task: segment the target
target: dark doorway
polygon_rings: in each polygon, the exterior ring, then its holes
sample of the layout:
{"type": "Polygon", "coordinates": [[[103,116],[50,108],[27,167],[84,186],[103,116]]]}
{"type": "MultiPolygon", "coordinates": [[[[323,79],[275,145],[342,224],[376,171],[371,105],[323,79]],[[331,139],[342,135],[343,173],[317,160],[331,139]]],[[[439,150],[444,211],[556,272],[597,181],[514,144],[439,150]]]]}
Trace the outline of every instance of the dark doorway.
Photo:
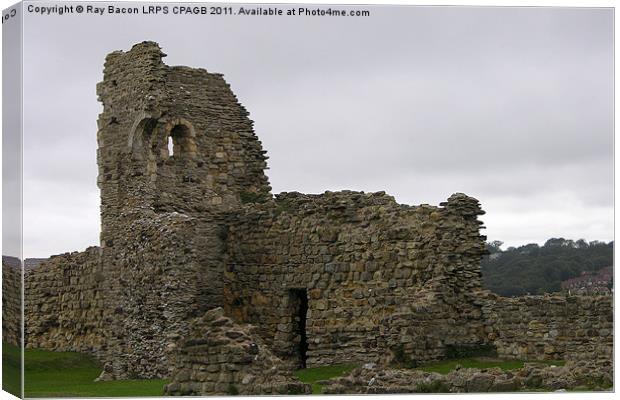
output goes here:
{"type": "Polygon", "coordinates": [[[295,349],[298,356],[300,368],[306,368],[307,353],[308,347],[306,329],[306,320],[308,308],[308,304],[307,289],[290,289],[290,297],[293,313],[292,317],[293,323],[293,332],[297,343],[295,343],[295,349]]]}

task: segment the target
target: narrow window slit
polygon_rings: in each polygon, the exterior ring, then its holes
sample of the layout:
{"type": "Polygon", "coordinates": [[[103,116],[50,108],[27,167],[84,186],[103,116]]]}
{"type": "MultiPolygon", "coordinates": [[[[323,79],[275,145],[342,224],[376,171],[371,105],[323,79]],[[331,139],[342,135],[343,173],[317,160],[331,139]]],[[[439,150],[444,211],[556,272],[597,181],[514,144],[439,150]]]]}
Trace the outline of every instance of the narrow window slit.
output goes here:
{"type": "Polygon", "coordinates": [[[174,144],[172,136],[168,136],[168,142],[167,144],[169,157],[174,156],[174,144]]]}

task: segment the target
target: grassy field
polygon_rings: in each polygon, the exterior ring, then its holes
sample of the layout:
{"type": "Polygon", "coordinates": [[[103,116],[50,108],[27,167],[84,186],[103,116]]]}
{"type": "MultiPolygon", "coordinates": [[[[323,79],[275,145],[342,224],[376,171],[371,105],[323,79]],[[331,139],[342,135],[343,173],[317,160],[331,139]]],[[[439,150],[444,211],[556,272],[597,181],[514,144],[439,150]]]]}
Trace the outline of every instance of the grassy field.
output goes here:
{"type": "MultiPolygon", "coordinates": [[[[460,359],[452,359],[430,363],[419,368],[424,371],[431,372],[436,372],[442,374],[447,374],[454,369],[458,365],[464,368],[472,368],[485,369],[498,367],[505,371],[510,370],[518,369],[523,367],[525,362],[520,360],[506,360],[498,359],[476,358],[464,358],[460,359]]],[[[565,365],[564,361],[555,360],[553,361],[530,361],[537,363],[560,366],[565,365]]]]}
{"type": "MultiPolygon", "coordinates": [[[[79,353],[65,352],[55,352],[27,349],[25,353],[25,397],[120,397],[159,396],[163,395],[163,388],[167,381],[163,380],[131,380],[104,382],[93,382],[103,368],[91,356],[79,353]]],[[[458,364],[464,368],[476,368],[480,369],[498,367],[504,370],[522,369],[524,361],[483,358],[462,358],[431,363],[418,368],[425,371],[446,374],[453,370],[458,364]]],[[[295,371],[295,375],[303,382],[312,385],[312,394],[321,394],[323,386],[318,382],[347,374],[357,366],[356,364],[338,364],[295,371]]],[[[18,396],[20,390],[20,349],[15,346],[3,344],[3,389],[18,396]]],[[[559,366],[564,365],[564,361],[535,361],[542,363],[559,366]]]]}
{"type": "MultiPolygon", "coordinates": [[[[25,353],[25,397],[120,397],[159,396],[163,395],[163,388],[167,381],[163,380],[129,380],[105,382],[93,382],[103,368],[90,356],[85,354],[69,352],[54,352],[39,350],[27,349],[25,353]]],[[[347,374],[357,366],[353,364],[339,364],[328,366],[299,370],[294,373],[302,382],[311,384],[314,394],[320,394],[323,386],[316,382],[347,374]]],[[[19,395],[19,375],[20,353],[19,348],[11,345],[3,344],[3,388],[13,394],[19,395]]]]}
{"type": "Polygon", "coordinates": [[[327,366],[303,369],[295,371],[295,375],[301,382],[312,385],[312,394],[321,394],[323,386],[316,382],[344,375],[354,369],[358,365],[354,364],[339,364],[327,366]]]}
{"type": "Polygon", "coordinates": [[[21,396],[21,371],[20,367],[21,361],[21,355],[19,347],[3,343],[2,346],[2,389],[16,396],[21,396]]]}
{"type": "MultiPolygon", "coordinates": [[[[27,349],[25,353],[25,397],[116,397],[127,396],[131,397],[144,396],[163,396],[163,388],[167,381],[163,380],[130,380],[103,382],[93,382],[101,372],[102,368],[91,356],[79,353],[65,352],[55,352],[27,349]]],[[[4,365],[16,363],[17,371],[19,367],[19,348],[3,344],[3,361],[4,365]]],[[[3,368],[3,379],[6,371],[3,368]]]]}

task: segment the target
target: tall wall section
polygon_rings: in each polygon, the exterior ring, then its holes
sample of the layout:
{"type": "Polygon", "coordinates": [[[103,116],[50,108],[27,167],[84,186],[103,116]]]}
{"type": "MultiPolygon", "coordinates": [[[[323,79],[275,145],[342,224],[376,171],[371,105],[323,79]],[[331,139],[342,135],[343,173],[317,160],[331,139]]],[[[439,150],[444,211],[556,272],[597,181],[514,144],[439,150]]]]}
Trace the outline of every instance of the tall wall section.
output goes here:
{"type": "Polygon", "coordinates": [[[321,195],[279,194],[275,201],[246,208],[244,213],[232,214],[227,239],[227,270],[225,278],[226,311],[238,321],[256,324],[261,335],[281,358],[300,364],[300,341],[299,292],[309,300],[305,325],[308,347],[306,354],[308,366],[351,361],[376,361],[398,349],[419,360],[435,359],[443,356],[447,343],[480,343],[484,337],[480,307],[474,304],[472,294],[481,289],[479,261],[484,253],[484,237],[479,234],[480,223],[476,217],[482,213],[476,200],[461,194],[454,195],[441,207],[425,205],[415,207],[400,205],[384,193],[330,192],[321,195]]]}
{"type": "Polygon", "coordinates": [[[129,218],[141,218],[145,212],[177,212],[193,216],[209,211],[233,208],[238,205],[242,195],[269,196],[270,187],[263,171],[266,167],[266,158],[244,107],[239,103],[221,74],[212,74],[203,69],[167,66],[161,61],[165,55],[155,42],[144,42],[136,45],[128,52],[117,51],[107,55],[104,71],[104,80],[97,85],[97,93],[104,108],[98,119],[98,145],[99,184],[102,200],[102,247],[114,246],[115,234],[123,235],[129,218]]]}
{"type": "Polygon", "coordinates": [[[223,251],[218,224],[208,220],[191,217],[178,213],[152,214],[150,219],[137,220],[127,227],[127,239],[118,241],[115,247],[120,251],[109,254],[107,261],[116,267],[120,275],[112,275],[109,295],[115,299],[114,308],[115,318],[110,327],[109,351],[106,357],[108,377],[117,379],[163,377],[169,376],[170,354],[179,338],[183,337],[189,329],[191,321],[222,301],[222,285],[219,273],[223,251]]]}
{"type": "Polygon", "coordinates": [[[163,53],[155,42],[142,42],[127,52],[113,52],[106,59],[103,82],[98,85],[98,96],[104,107],[98,121],[98,143],[99,185],[102,195],[102,262],[112,281],[111,294],[117,301],[115,321],[113,325],[109,368],[112,377],[134,377],[168,376],[168,351],[187,328],[190,319],[212,308],[223,305],[223,255],[219,214],[238,205],[242,197],[263,198],[270,197],[268,181],[263,172],[266,158],[244,107],[240,104],[220,74],[212,74],[203,69],[167,66],[162,61],[163,53]]]}
{"type": "Polygon", "coordinates": [[[126,52],[118,51],[107,55],[103,81],[97,85],[97,94],[104,107],[98,119],[98,185],[101,191],[101,245],[95,258],[91,251],[63,256],[37,268],[27,280],[29,345],[57,350],[65,349],[95,352],[106,365],[105,378],[160,377],[169,375],[169,355],[176,341],[187,331],[190,320],[210,309],[223,305],[223,274],[224,272],[221,211],[235,209],[242,201],[266,199],[271,196],[268,181],[263,171],[266,166],[266,156],[253,130],[247,111],[238,101],[221,75],[209,73],[203,69],[167,66],[162,61],[164,54],[155,42],[142,42],[126,52]]]}

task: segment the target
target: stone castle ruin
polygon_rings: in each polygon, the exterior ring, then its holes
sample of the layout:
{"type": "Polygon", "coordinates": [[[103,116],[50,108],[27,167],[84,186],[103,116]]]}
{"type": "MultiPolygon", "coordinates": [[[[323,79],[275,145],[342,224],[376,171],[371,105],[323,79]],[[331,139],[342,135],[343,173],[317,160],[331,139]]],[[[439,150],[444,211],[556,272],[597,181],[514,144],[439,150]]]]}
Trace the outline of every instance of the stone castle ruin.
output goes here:
{"type": "Polygon", "coordinates": [[[98,119],[98,159],[102,225],[100,247],[55,256],[25,274],[25,342],[27,347],[93,353],[105,366],[100,379],[171,377],[168,394],[228,394],[232,384],[241,393],[307,393],[309,389],[290,374],[293,369],[347,362],[387,364],[404,359],[420,363],[441,359],[458,349],[494,347],[503,358],[587,360],[611,371],[612,317],[610,298],[541,296],[510,299],[495,296],[481,288],[480,261],[486,250],[478,216],[484,214],[477,200],[457,192],[439,205],[402,206],[386,193],[328,192],[318,195],[283,193],[273,196],[266,174],[266,156],[246,111],[221,75],[201,69],[164,65],[158,44],[144,41],[127,52],[115,51],[106,57],[103,80],[96,89],[104,108],[98,119]]]}

